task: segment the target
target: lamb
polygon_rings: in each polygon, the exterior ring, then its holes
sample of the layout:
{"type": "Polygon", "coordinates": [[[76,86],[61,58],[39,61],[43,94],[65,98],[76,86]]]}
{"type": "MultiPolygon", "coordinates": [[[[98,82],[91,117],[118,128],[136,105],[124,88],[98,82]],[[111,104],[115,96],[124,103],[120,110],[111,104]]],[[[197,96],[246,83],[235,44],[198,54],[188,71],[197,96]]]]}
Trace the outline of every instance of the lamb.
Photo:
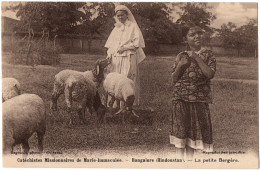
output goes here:
{"type": "Polygon", "coordinates": [[[83,76],[81,72],[76,71],[72,70],[63,70],[56,75],[55,78],[51,102],[51,110],[56,112],[57,108],[57,101],[60,95],[64,93],[65,95],[65,99],[67,106],[68,112],[70,115],[70,119],[69,126],[70,126],[75,123],[73,122],[72,105],[72,101],[74,101],[80,103],[80,106],[78,112],[81,122],[79,123],[85,123],[85,113],[86,107],[88,108],[90,113],[92,114],[92,107],[93,107],[97,114],[98,118],[98,123],[102,123],[105,112],[106,111],[104,106],[102,106],[100,97],[97,89],[95,83],[91,80],[83,76]]]}
{"type": "Polygon", "coordinates": [[[23,94],[12,98],[6,101],[2,104],[3,110],[3,154],[9,154],[13,152],[14,146],[22,143],[23,153],[28,154],[30,148],[28,141],[35,131],[37,133],[38,141],[38,148],[41,153],[43,150],[43,141],[45,133],[46,127],[46,119],[45,108],[43,100],[37,95],[33,94],[23,94]]]}
{"type": "Polygon", "coordinates": [[[135,98],[135,86],[133,81],[125,76],[116,72],[112,72],[107,75],[104,81],[103,85],[106,97],[105,105],[107,105],[107,99],[109,94],[111,97],[111,99],[109,103],[109,107],[112,108],[114,101],[116,100],[118,108],[120,104],[120,100],[123,104],[119,111],[114,114],[115,115],[120,114],[118,113],[124,112],[133,113],[134,116],[139,117],[132,108],[135,98]]]}
{"type": "Polygon", "coordinates": [[[9,99],[21,94],[20,89],[20,83],[14,78],[3,78],[2,81],[2,102],[3,102],[9,99]]]}

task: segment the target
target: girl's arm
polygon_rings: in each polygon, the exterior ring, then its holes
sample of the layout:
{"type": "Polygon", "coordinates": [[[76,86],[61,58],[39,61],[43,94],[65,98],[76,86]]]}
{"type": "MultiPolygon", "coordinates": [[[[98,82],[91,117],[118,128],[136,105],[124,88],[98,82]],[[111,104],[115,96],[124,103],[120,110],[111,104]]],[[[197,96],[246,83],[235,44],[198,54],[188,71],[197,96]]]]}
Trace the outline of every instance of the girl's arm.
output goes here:
{"type": "Polygon", "coordinates": [[[215,74],[215,70],[214,70],[204,62],[202,58],[198,57],[200,56],[194,52],[192,52],[191,57],[195,59],[197,62],[197,63],[199,66],[202,72],[207,78],[211,79],[213,78],[215,74]]]}
{"type": "Polygon", "coordinates": [[[188,59],[185,57],[181,57],[182,53],[181,53],[177,55],[176,60],[173,67],[172,79],[173,85],[180,79],[181,75],[183,72],[183,70],[186,64],[187,65],[189,63],[188,59]]]}
{"type": "Polygon", "coordinates": [[[175,70],[172,74],[172,82],[174,86],[176,83],[180,78],[180,76],[182,72],[182,66],[181,68],[180,64],[178,64],[175,69],[175,70]]]}

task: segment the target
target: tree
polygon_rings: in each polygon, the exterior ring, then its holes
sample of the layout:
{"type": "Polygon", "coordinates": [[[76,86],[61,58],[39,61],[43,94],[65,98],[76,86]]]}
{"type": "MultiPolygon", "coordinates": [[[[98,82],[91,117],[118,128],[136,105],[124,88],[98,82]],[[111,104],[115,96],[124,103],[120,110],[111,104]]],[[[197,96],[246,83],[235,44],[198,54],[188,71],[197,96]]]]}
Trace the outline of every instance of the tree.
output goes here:
{"type": "Polygon", "coordinates": [[[256,50],[257,52],[257,40],[258,42],[257,35],[257,24],[255,19],[251,19],[247,24],[237,28],[237,26],[231,22],[227,23],[229,24],[224,24],[220,27],[222,28],[218,30],[219,36],[222,41],[222,45],[226,48],[233,48],[237,49],[239,57],[241,54],[241,50],[243,50],[247,52],[247,54],[254,53],[256,50]]]}
{"type": "MultiPolygon", "coordinates": [[[[182,38],[180,33],[180,29],[178,25],[173,23],[169,18],[169,10],[165,4],[166,3],[138,3],[135,2],[131,3],[119,3],[125,5],[130,9],[134,16],[140,28],[147,43],[153,42],[155,45],[151,49],[155,52],[157,47],[158,42],[163,43],[171,43],[178,44],[182,38]]],[[[95,34],[105,33],[107,37],[112,30],[114,26],[114,22],[115,22],[113,18],[115,14],[114,11],[115,7],[115,3],[93,3],[86,5],[84,10],[87,15],[90,11],[94,9],[96,14],[97,14],[95,18],[89,19],[83,17],[82,24],[78,26],[84,33],[89,35],[90,39],[95,34]]]]}
{"type": "Polygon", "coordinates": [[[20,18],[23,28],[24,27],[30,30],[31,29],[36,29],[45,30],[46,32],[58,34],[63,34],[71,32],[74,25],[75,26],[76,25],[78,20],[79,20],[80,15],[79,17],[80,12],[76,10],[82,5],[82,3],[66,2],[27,2],[24,4],[20,3],[20,4],[14,7],[18,9],[16,16],[20,18]]]}
{"type": "Polygon", "coordinates": [[[170,18],[169,13],[171,12],[166,3],[156,2],[143,2],[139,3],[121,3],[123,4],[129,7],[129,8],[132,12],[144,36],[144,39],[155,42],[168,43],[176,44],[180,43],[180,42],[182,38],[180,35],[180,30],[177,24],[175,24],[168,18],[170,18]]]}
{"type": "Polygon", "coordinates": [[[189,2],[185,3],[179,3],[181,11],[180,13],[179,11],[180,18],[176,22],[181,24],[184,23],[191,22],[197,25],[206,31],[211,32],[212,28],[211,30],[210,23],[217,18],[216,17],[213,13],[209,11],[207,11],[213,7],[208,6],[208,4],[206,3],[196,3],[189,2]]]}
{"type": "Polygon", "coordinates": [[[248,23],[247,24],[242,26],[237,30],[240,34],[241,41],[243,42],[243,49],[244,49],[249,53],[254,53],[254,56],[257,57],[258,45],[258,34],[257,19],[250,19],[248,23]]]}
{"type": "Polygon", "coordinates": [[[91,51],[91,44],[95,34],[100,35],[107,32],[107,30],[112,30],[112,15],[111,11],[113,11],[114,7],[114,3],[102,3],[94,2],[92,3],[86,3],[86,4],[82,6],[80,10],[83,12],[81,15],[79,23],[80,23],[77,27],[75,33],[78,34],[83,34],[87,36],[88,40],[89,52],[91,51]],[[106,28],[109,27],[111,28],[106,28]]]}
{"type": "Polygon", "coordinates": [[[234,42],[235,36],[233,32],[236,28],[237,27],[234,23],[230,22],[227,24],[223,24],[221,27],[221,29],[218,29],[219,36],[222,42],[222,45],[226,48],[234,48],[235,46],[234,42]]]}

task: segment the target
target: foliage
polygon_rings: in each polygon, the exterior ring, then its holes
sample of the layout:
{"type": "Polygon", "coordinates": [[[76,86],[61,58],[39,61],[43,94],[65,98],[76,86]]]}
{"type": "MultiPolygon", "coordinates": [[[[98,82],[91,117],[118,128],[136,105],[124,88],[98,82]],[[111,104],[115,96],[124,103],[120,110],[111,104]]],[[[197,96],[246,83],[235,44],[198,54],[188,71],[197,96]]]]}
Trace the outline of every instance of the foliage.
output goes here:
{"type": "Polygon", "coordinates": [[[106,25],[110,23],[112,19],[112,15],[108,15],[110,14],[108,9],[113,8],[114,8],[114,4],[112,3],[102,3],[94,2],[92,3],[87,3],[80,8],[79,9],[81,12],[80,16],[79,23],[75,28],[75,29],[74,33],[82,35],[85,35],[88,39],[89,48],[89,52],[90,52],[92,39],[93,39],[95,35],[99,35],[100,36],[105,33],[106,34],[110,34],[106,31],[110,30],[111,31],[112,25],[110,24],[110,25],[110,29],[105,28],[104,25],[106,25]]]}
{"type": "Polygon", "coordinates": [[[140,28],[141,29],[145,40],[148,41],[163,43],[168,43],[177,44],[181,42],[182,38],[180,35],[180,29],[178,25],[172,22],[169,18],[170,9],[167,7],[165,3],[153,2],[141,2],[139,3],[122,3],[129,7],[129,8],[132,12],[140,28]]]}
{"type": "Polygon", "coordinates": [[[62,47],[56,44],[54,47],[54,42],[52,41],[45,40],[41,39],[35,40],[37,39],[31,40],[28,44],[28,41],[24,39],[18,38],[13,38],[12,40],[6,41],[3,44],[3,51],[5,52],[9,52],[10,55],[6,58],[4,60],[9,63],[16,64],[38,65],[40,64],[45,65],[55,65],[59,63],[60,62],[60,58],[59,54],[63,51],[62,47]]]}
{"type": "Polygon", "coordinates": [[[23,27],[27,29],[35,29],[38,31],[45,30],[49,32],[58,33],[62,34],[71,32],[72,31],[72,27],[76,25],[78,20],[79,20],[80,14],[80,12],[76,9],[83,3],[63,2],[27,2],[23,4],[22,3],[12,8],[17,8],[17,17],[19,17],[22,22],[21,22],[23,27]]]}
{"type": "Polygon", "coordinates": [[[251,19],[247,24],[240,27],[238,27],[234,24],[231,22],[230,22],[227,24],[223,24],[221,27],[221,29],[218,29],[219,36],[222,41],[222,45],[226,48],[235,48],[239,51],[238,52],[239,57],[240,55],[241,50],[244,50],[251,54],[254,53],[257,48],[257,40],[258,42],[257,33],[258,35],[257,28],[257,24],[255,19],[251,19]]]}
{"type": "Polygon", "coordinates": [[[180,17],[177,21],[177,23],[184,23],[191,22],[200,27],[206,31],[211,31],[210,23],[215,19],[216,19],[216,17],[213,13],[209,11],[207,11],[213,7],[208,6],[208,4],[206,3],[196,3],[188,2],[186,3],[182,3],[180,4],[180,8],[182,11],[183,12],[179,12],[180,17]],[[182,5],[183,4],[185,5],[182,5]]]}
{"type": "MultiPolygon", "coordinates": [[[[12,7],[12,9],[18,9],[17,15],[21,20],[22,25],[28,32],[30,37],[35,32],[43,31],[51,36],[58,35],[79,35],[88,38],[89,52],[91,48],[91,41],[95,36],[107,38],[114,26],[114,21],[113,16],[115,15],[114,10],[116,3],[108,2],[48,2],[24,2],[12,7]]],[[[120,4],[126,5],[132,12],[143,34],[145,41],[152,48],[146,49],[146,52],[156,53],[158,50],[158,43],[180,44],[182,42],[181,29],[180,23],[192,21],[198,24],[207,31],[209,28],[210,22],[214,20],[215,16],[210,12],[208,12],[209,6],[205,3],[172,3],[150,2],[121,2],[120,4]],[[172,13],[175,6],[179,6],[182,11],[177,24],[172,21],[172,13]]]]}

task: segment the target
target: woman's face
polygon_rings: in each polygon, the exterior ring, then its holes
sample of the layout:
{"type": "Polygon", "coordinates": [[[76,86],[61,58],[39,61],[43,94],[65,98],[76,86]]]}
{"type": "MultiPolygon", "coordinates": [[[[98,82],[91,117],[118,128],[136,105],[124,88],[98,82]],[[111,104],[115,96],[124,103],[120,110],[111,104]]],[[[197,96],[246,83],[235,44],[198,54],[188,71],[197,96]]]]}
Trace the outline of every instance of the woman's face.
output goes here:
{"type": "Polygon", "coordinates": [[[199,49],[201,48],[202,40],[203,33],[201,29],[202,28],[196,27],[191,27],[188,32],[186,36],[186,38],[187,42],[191,49],[199,49]]]}
{"type": "Polygon", "coordinates": [[[120,10],[116,12],[116,16],[118,20],[122,23],[126,23],[125,22],[127,19],[127,15],[126,11],[120,11],[120,10]]]}

